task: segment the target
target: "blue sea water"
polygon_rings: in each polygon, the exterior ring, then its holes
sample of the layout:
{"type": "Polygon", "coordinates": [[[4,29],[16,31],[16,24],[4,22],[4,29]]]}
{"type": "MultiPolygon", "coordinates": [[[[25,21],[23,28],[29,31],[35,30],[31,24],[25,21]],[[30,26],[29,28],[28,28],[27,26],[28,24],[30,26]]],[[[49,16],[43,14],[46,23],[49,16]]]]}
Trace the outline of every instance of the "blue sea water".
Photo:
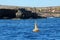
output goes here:
{"type": "Polygon", "coordinates": [[[1,19],[0,22],[0,40],[60,40],[60,18],[48,18],[44,19],[26,19],[22,20],[24,19],[18,20],[10,20],[12,19],[8,20],[5,20],[1,19]],[[31,31],[34,29],[34,26],[35,20],[37,24],[40,31],[39,32],[35,32],[31,31]]]}

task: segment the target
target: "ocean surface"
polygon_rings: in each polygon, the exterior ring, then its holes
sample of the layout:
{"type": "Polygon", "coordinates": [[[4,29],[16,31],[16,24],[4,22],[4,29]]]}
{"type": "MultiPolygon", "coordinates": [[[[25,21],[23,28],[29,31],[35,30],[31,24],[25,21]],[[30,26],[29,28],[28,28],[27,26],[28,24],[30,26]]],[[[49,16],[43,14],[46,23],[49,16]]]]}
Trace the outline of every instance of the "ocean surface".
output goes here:
{"type": "Polygon", "coordinates": [[[48,18],[44,19],[26,19],[22,20],[24,19],[18,20],[12,20],[10,19],[11,20],[8,19],[4,20],[6,19],[1,19],[0,22],[0,40],[60,40],[60,18],[48,18]],[[39,32],[35,32],[31,31],[34,29],[34,26],[35,20],[37,24],[40,31],[39,32]]]}

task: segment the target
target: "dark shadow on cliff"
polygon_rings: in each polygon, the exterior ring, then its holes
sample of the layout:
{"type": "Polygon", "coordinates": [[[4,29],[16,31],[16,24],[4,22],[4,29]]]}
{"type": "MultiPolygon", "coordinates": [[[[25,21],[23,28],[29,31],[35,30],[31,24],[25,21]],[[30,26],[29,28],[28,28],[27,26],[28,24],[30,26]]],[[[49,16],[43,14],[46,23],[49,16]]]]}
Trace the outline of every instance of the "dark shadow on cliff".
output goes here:
{"type": "Polygon", "coordinates": [[[17,10],[9,9],[0,9],[0,19],[11,19],[16,17],[16,14],[17,10]]]}
{"type": "Polygon", "coordinates": [[[33,14],[32,12],[27,10],[23,8],[20,8],[22,9],[18,9],[21,11],[22,15],[21,14],[21,19],[33,19],[41,18],[43,17],[37,15],[39,14],[34,12],[33,14]]]}
{"type": "Polygon", "coordinates": [[[44,17],[38,16],[38,13],[34,12],[33,14],[32,11],[27,10],[24,8],[19,8],[18,10],[12,9],[0,9],[0,19],[12,19],[16,18],[17,20],[17,18],[22,19],[35,19],[42,18],[44,17]],[[19,11],[18,15],[15,14],[19,11]],[[20,12],[21,12],[21,13],[20,14],[20,12]]]}

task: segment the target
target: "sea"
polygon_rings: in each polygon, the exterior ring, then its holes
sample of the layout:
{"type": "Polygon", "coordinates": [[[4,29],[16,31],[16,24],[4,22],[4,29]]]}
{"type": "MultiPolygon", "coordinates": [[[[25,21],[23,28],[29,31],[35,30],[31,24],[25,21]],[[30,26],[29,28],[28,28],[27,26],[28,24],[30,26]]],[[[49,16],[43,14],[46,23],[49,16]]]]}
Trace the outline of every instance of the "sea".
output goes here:
{"type": "Polygon", "coordinates": [[[15,20],[9,19],[0,19],[0,40],[60,40],[60,18],[42,18],[38,19],[19,19],[21,20],[13,19],[15,20]],[[39,32],[33,32],[35,22],[36,22],[38,26],[39,32]]]}

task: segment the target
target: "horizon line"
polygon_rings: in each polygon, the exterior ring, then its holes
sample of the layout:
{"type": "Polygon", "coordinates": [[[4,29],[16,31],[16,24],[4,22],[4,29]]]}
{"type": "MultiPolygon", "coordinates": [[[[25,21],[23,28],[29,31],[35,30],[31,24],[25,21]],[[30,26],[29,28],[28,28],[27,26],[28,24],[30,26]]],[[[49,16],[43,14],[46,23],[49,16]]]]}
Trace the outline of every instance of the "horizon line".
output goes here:
{"type": "MultiPolygon", "coordinates": [[[[33,6],[26,6],[14,5],[4,5],[0,4],[0,6],[11,6],[15,7],[13,6],[18,7],[35,7],[33,6]]],[[[55,5],[53,6],[34,6],[37,7],[59,7],[60,5],[55,5]]]]}

